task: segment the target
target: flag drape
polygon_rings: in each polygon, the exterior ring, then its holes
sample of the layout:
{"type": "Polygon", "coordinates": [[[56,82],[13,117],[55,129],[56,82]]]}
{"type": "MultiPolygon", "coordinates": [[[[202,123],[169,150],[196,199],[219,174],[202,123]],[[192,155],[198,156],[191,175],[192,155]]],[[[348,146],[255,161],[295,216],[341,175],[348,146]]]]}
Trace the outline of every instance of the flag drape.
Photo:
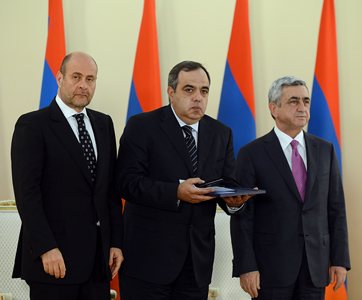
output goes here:
{"type": "MultiPolygon", "coordinates": [[[[155,4],[155,0],[145,0],[144,3],[143,15],[139,35],[135,59],[128,106],[127,116],[127,120],[132,116],[136,114],[153,110],[162,106],[162,100],[159,62],[158,47],[157,30],[155,4]]],[[[117,291],[117,300],[120,300],[119,291],[118,277],[117,275],[111,283],[111,288],[117,291]]]]}
{"type": "Polygon", "coordinates": [[[308,132],[316,135],[333,143],[336,149],[336,152],[341,166],[341,147],[340,126],[339,103],[338,63],[337,54],[337,49],[336,28],[335,17],[334,0],[325,0],[323,6],[320,26],[318,46],[315,70],[311,100],[311,106],[310,110],[311,116],[308,126],[308,132]]]}
{"type": "Polygon", "coordinates": [[[249,15],[248,0],[236,0],[234,16],[226,64],[218,115],[218,120],[229,126],[233,130],[234,144],[234,150],[236,156],[239,148],[256,138],[255,111],[252,66],[252,58],[250,34],[249,21],[249,15]]]}
{"type": "MultiPolygon", "coordinates": [[[[308,132],[318,136],[334,144],[341,170],[342,170],[341,149],[340,119],[339,106],[339,93],[338,70],[337,47],[335,13],[334,0],[324,0],[321,18],[316,62],[312,93],[311,97],[310,120],[308,126],[308,132]]],[[[334,284],[327,286],[325,300],[347,300],[347,288],[346,283],[336,292],[333,291],[334,284]]]]}
{"type": "Polygon", "coordinates": [[[157,29],[155,9],[155,0],[144,0],[144,8],[135,59],[132,82],[131,85],[127,115],[127,120],[133,115],[144,112],[150,111],[159,107],[162,106],[162,102],[160,76],[158,49],[157,29]]]}
{"type": "Polygon", "coordinates": [[[48,5],[48,33],[44,67],[40,102],[39,109],[49,105],[52,100],[57,93],[58,86],[56,80],[56,75],[59,70],[62,61],[65,56],[66,52],[65,39],[64,26],[63,11],[62,0],[49,0],[48,5]]]}

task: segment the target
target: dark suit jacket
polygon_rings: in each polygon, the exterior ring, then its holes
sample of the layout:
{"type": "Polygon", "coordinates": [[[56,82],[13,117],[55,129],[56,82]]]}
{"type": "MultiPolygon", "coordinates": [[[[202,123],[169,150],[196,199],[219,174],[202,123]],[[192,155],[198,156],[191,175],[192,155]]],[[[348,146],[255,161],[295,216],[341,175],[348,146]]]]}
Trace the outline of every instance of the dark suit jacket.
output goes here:
{"type": "MultiPolygon", "coordinates": [[[[225,202],[219,198],[197,204],[191,204],[181,201],[177,202],[177,191],[180,179],[187,179],[193,177],[191,161],[181,129],[169,105],[151,112],[140,114],[129,119],[120,141],[120,151],[118,157],[117,174],[117,187],[126,202],[124,214],[125,229],[124,250],[125,260],[121,269],[124,274],[149,282],[159,284],[168,284],[175,280],[184,264],[188,250],[191,249],[197,283],[201,287],[210,283],[211,279],[215,245],[215,236],[214,219],[217,201],[225,209],[225,202]]],[[[206,181],[222,177],[229,184],[235,186],[234,173],[234,156],[231,129],[220,122],[205,115],[200,121],[199,125],[198,146],[198,163],[197,176],[206,181]]]]}
{"type": "Polygon", "coordinates": [[[122,205],[112,184],[116,157],[116,148],[113,124],[110,117],[101,113],[88,109],[86,110],[91,121],[98,149],[97,172],[96,184],[93,186],[91,179],[81,147],[70,126],[54,99],[50,106],[21,116],[16,124],[12,142],[11,152],[13,183],[16,201],[22,223],[13,276],[29,280],[50,283],[64,283],[69,284],[82,283],[90,277],[96,255],[97,219],[101,224],[101,233],[104,257],[104,267],[106,279],[110,279],[110,273],[108,265],[109,251],[110,247],[120,247],[122,222],[121,211],[122,205]],[[40,255],[54,248],[59,248],[65,261],[66,269],[66,275],[64,279],[56,279],[44,272],[40,255]]]}
{"type": "Polygon", "coordinates": [[[332,144],[308,133],[304,133],[305,137],[307,153],[307,183],[305,199],[303,204],[291,171],[274,130],[270,133],[248,144],[240,149],[237,159],[237,175],[240,185],[247,187],[256,187],[266,190],[266,194],[256,196],[250,199],[243,214],[231,218],[231,230],[234,255],[234,262],[233,276],[238,276],[244,273],[259,270],[262,285],[278,287],[284,287],[292,284],[296,279],[301,266],[302,254],[305,249],[312,280],[315,287],[323,287],[329,284],[329,262],[333,266],[343,266],[350,269],[346,216],[344,196],[338,161],[332,144]]]}

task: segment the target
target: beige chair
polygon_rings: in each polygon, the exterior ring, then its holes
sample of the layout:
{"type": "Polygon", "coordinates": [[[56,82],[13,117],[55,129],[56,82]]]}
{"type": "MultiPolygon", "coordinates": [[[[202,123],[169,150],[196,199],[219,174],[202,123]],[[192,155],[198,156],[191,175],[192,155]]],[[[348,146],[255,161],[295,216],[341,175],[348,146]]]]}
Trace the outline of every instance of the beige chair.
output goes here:
{"type": "Polygon", "coordinates": [[[219,294],[219,288],[211,288],[210,286],[209,291],[209,295],[208,299],[211,300],[216,300],[219,294]]]}
{"type": "Polygon", "coordinates": [[[117,298],[117,292],[116,291],[111,289],[110,292],[110,299],[113,300],[117,298]]]}

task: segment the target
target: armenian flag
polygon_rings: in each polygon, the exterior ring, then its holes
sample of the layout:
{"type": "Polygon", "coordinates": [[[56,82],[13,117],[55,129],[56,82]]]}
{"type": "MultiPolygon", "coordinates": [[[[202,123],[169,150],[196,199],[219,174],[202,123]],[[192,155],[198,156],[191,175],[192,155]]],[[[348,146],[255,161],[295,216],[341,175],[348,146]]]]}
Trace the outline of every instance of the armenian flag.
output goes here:
{"type": "MultiPolygon", "coordinates": [[[[139,35],[138,43],[136,53],[130,92],[127,116],[127,120],[132,116],[136,114],[153,110],[162,106],[162,101],[160,75],[158,48],[157,30],[155,6],[155,0],[145,0],[144,3],[143,15],[139,35]]],[[[116,299],[119,300],[119,290],[118,275],[111,281],[111,289],[115,290],[118,294],[116,299]]]]}
{"type": "MultiPolygon", "coordinates": [[[[333,143],[339,160],[340,169],[342,165],[341,156],[340,112],[339,114],[339,93],[338,70],[337,47],[335,13],[334,0],[324,0],[320,25],[319,37],[317,54],[313,87],[311,98],[310,119],[308,127],[309,132],[333,143]]],[[[347,300],[347,288],[346,283],[334,293],[333,289],[334,283],[327,286],[325,300],[347,300]]]]}
{"type": "Polygon", "coordinates": [[[61,63],[66,54],[64,24],[63,13],[62,0],[49,0],[48,5],[48,33],[44,67],[40,102],[39,109],[49,105],[57,93],[58,86],[56,80],[56,75],[60,68],[61,63]]]}
{"type": "Polygon", "coordinates": [[[139,113],[150,111],[162,106],[160,74],[158,49],[157,29],[155,7],[155,0],[145,0],[143,14],[137,47],[130,93],[127,115],[127,120],[132,116],[139,113]]]}
{"type": "Polygon", "coordinates": [[[255,139],[256,135],[255,112],[254,96],[251,46],[249,22],[249,15],[248,0],[237,0],[235,8],[234,17],[227,58],[218,115],[217,119],[229,126],[233,130],[234,144],[234,151],[236,156],[242,146],[255,139]]]}

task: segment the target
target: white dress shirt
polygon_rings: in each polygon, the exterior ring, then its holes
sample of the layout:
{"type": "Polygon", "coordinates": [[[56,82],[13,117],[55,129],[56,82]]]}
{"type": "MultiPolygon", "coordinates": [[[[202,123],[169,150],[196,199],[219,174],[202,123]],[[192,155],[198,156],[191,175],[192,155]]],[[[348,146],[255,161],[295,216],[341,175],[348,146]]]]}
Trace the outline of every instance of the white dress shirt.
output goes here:
{"type": "MultiPolygon", "coordinates": [[[[78,125],[77,121],[73,116],[74,114],[78,114],[78,112],[68,106],[62,101],[58,95],[56,97],[56,101],[62,112],[72,129],[75,135],[79,142],[79,136],[78,125]]],[[[80,113],[84,113],[84,120],[86,128],[90,136],[93,146],[95,154],[96,160],[97,158],[98,153],[97,152],[97,148],[94,134],[89,117],[88,117],[86,108],[84,108],[80,113]]]]}
{"type": "MultiPolygon", "coordinates": [[[[293,138],[283,132],[276,126],[274,128],[275,133],[277,136],[284,153],[290,167],[291,170],[292,168],[292,164],[291,160],[292,154],[292,148],[290,144],[293,139],[293,138]]],[[[297,148],[299,153],[302,158],[305,165],[307,171],[307,162],[306,147],[303,129],[294,139],[298,141],[298,145],[297,148]]]]}
{"type": "MultiPolygon", "coordinates": [[[[196,148],[198,144],[198,134],[199,122],[189,125],[184,122],[178,117],[173,108],[171,104],[171,108],[181,128],[186,125],[192,128],[192,134],[195,140],[196,148]]],[[[182,130],[184,137],[186,137],[184,130],[182,130]]]]}

